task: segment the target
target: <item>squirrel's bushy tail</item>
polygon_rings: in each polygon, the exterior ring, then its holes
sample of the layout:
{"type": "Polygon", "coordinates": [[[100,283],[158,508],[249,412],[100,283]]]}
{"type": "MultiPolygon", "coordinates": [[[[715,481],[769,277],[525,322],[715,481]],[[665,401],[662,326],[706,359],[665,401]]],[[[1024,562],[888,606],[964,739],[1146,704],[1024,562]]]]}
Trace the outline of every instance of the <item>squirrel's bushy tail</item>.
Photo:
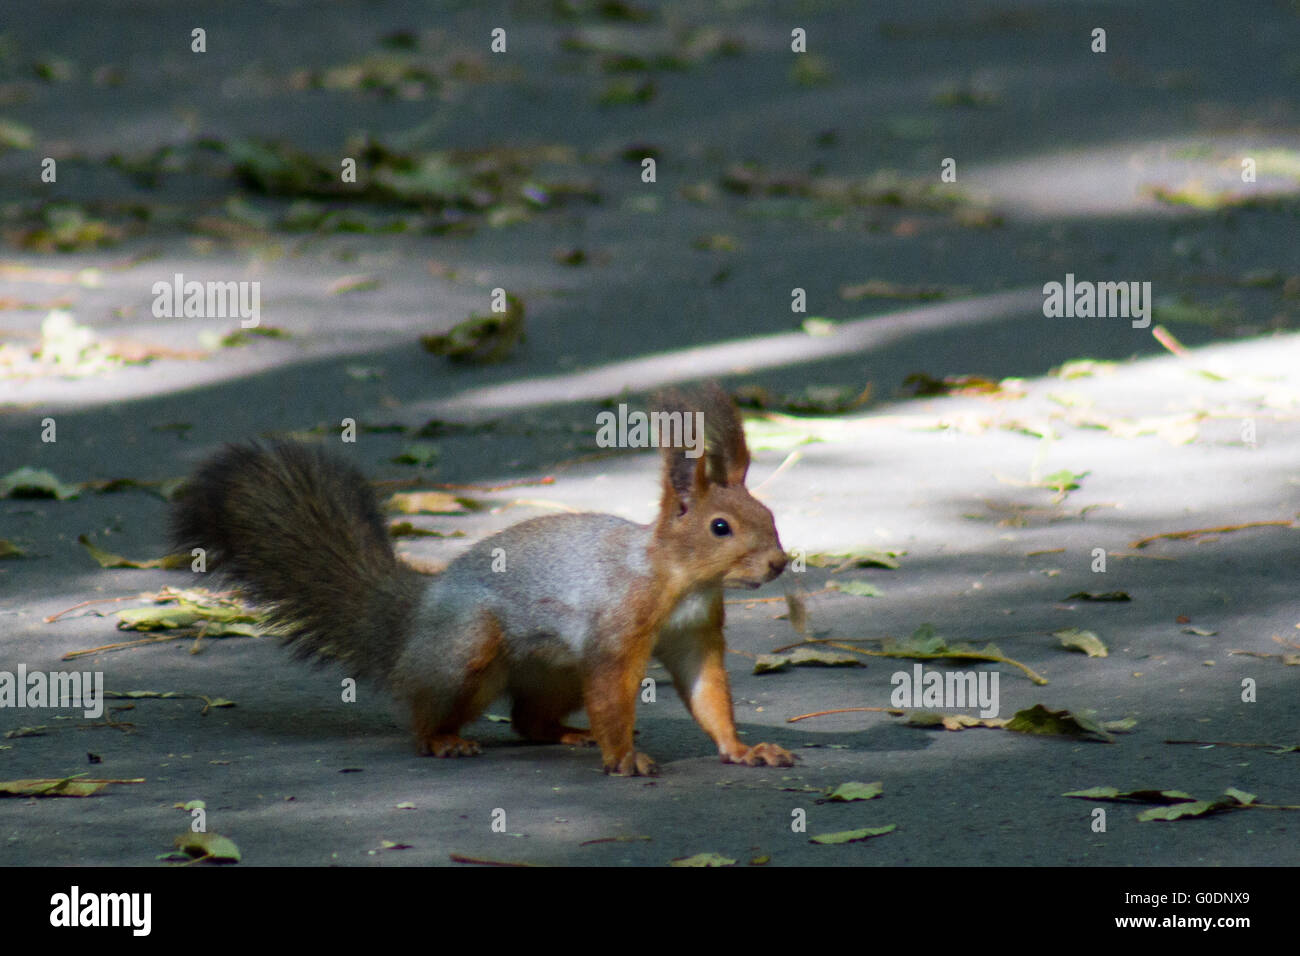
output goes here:
{"type": "Polygon", "coordinates": [[[269,606],[271,622],[282,629],[296,656],[338,658],[354,676],[387,681],[401,652],[423,584],[419,575],[397,559],[374,495],[364,476],[348,463],[317,448],[296,443],[276,442],[268,446],[230,445],[203,464],[178,497],[172,517],[172,541],[177,550],[206,549],[208,569],[221,572],[239,584],[251,599],[269,606]]]}

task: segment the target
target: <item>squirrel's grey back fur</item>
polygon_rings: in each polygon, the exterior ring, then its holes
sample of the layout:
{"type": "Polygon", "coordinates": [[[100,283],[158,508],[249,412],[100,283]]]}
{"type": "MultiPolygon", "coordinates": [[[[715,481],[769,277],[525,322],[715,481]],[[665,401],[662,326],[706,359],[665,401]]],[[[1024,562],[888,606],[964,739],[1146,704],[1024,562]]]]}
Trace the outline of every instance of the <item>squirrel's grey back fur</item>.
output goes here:
{"type": "Polygon", "coordinates": [[[177,550],[206,549],[208,568],[231,578],[255,601],[269,607],[271,622],[282,629],[296,657],[339,659],[353,676],[389,683],[411,625],[411,620],[425,580],[397,559],[372,489],[358,469],[319,448],[295,443],[275,442],[268,445],[229,445],[203,465],[182,491],[172,517],[172,541],[177,550]]]}

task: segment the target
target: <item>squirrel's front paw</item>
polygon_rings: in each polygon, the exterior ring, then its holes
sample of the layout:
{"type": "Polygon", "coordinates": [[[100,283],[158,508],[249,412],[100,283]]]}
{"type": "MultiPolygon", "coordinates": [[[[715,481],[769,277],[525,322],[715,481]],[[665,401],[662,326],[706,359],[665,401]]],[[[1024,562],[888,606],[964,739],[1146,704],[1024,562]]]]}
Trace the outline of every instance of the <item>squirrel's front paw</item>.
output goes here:
{"type": "Polygon", "coordinates": [[[761,743],[752,747],[744,748],[723,755],[723,762],[755,766],[765,765],[781,767],[793,766],[796,756],[780,746],[766,743],[761,743]]]}
{"type": "Polygon", "coordinates": [[[481,751],[478,742],[463,739],[453,734],[440,734],[423,738],[420,742],[419,748],[422,755],[430,755],[441,758],[478,755],[481,751]]]}
{"type": "Polygon", "coordinates": [[[659,769],[654,760],[644,753],[628,751],[624,756],[604,760],[604,773],[623,776],[655,776],[659,775],[659,769]]]}

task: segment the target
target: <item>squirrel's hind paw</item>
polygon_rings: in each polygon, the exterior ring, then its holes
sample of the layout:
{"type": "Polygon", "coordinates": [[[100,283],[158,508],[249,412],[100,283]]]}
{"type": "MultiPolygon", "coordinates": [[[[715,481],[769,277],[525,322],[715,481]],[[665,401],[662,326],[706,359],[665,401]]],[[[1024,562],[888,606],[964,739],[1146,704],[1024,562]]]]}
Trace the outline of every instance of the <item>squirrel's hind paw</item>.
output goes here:
{"type": "Polygon", "coordinates": [[[723,761],[727,763],[734,763],[749,766],[757,766],[766,765],[778,767],[786,767],[793,766],[796,759],[795,755],[780,746],[766,743],[761,743],[735,754],[723,754],[723,761]]]}
{"type": "Polygon", "coordinates": [[[464,756],[473,756],[481,753],[481,748],[477,742],[463,739],[453,734],[440,734],[430,736],[419,741],[419,750],[422,755],[429,755],[441,758],[464,756]]]}

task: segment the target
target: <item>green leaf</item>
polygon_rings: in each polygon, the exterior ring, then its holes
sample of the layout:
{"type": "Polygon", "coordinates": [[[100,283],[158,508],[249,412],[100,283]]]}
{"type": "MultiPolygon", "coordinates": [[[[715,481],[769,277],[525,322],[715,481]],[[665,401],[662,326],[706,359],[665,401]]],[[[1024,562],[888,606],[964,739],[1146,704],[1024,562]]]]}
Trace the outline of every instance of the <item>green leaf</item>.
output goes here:
{"type": "Polygon", "coordinates": [[[80,486],[64,484],[52,473],[46,470],[22,467],[0,478],[0,498],[54,498],[60,500],[75,498],[80,494],[80,486]]]}
{"type": "Polygon", "coordinates": [[[190,556],[183,554],[173,554],[143,561],[135,561],[99,548],[91,542],[86,535],[79,535],[78,540],[102,567],[108,569],[121,568],[144,569],[173,569],[187,567],[190,563],[190,556]]]}
{"type": "Polygon", "coordinates": [[[892,832],[896,829],[896,824],[890,824],[885,826],[821,834],[810,838],[810,842],[825,845],[831,845],[842,844],[860,841],[892,832]]]}
{"type": "Polygon", "coordinates": [[[76,777],[85,776],[84,772],[73,777],[50,779],[24,779],[9,781],[0,781],[0,797],[12,796],[31,797],[88,797],[94,795],[107,786],[106,782],[90,782],[77,780],[76,777]]]}
{"type": "Polygon", "coordinates": [[[884,791],[882,782],[863,783],[859,782],[847,782],[827,791],[827,801],[846,802],[860,800],[868,800],[878,796],[884,791]]]}
{"type": "Polygon", "coordinates": [[[700,853],[690,857],[674,859],[668,864],[673,867],[716,867],[731,866],[735,864],[736,860],[728,858],[715,853],[700,853]]]}
{"type": "Polygon", "coordinates": [[[458,362],[485,364],[503,361],[524,337],[524,304],[513,295],[506,294],[506,312],[483,315],[473,315],[444,334],[421,336],[421,342],[426,350],[458,362]]]}
{"type": "Polygon", "coordinates": [[[1079,482],[1091,472],[1074,473],[1067,470],[1060,470],[1044,478],[1037,486],[1057,491],[1062,494],[1069,491],[1076,490],[1080,487],[1079,482]]]}
{"type": "Polygon", "coordinates": [[[163,605],[124,609],[115,612],[119,618],[118,629],[147,631],[175,629],[191,626],[206,619],[205,614],[196,608],[163,605]]]}
{"type": "Polygon", "coordinates": [[[1113,742],[1113,737],[1098,724],[1087,718],[1074,714],[1067,710],[1049,711],[1043,705],[1039,704],[1031,708],[1017,711],[1006,725],[1006,729],[1029,734],[1065,736],[1099,742],[1113,742]]]}
{"type": "Polygon", "coordinates": [[[789,655],[768,654],[760,655],[755,662],[754,674],[759,674],[784,670],[789,666],[865,666],[863,662],[857,655],[824,651],[814,647],[796,647],[789,655]]]}
{"type": "Polygon", "coordinates": [[[189,856],[198,859],[205,859],[214,862],[240,862],[241,854],[236,844],[227,837],[213,833],[187,833],[175,838],[174,845],[189,856]]]}
{"type": "Polygon", "coordinates": [[[437,445],[425,442],[416,442],[404,446],[399,454],[391,460],[395,463],[429,467],[439,459],[439,449],[437,445]]]}
{"type": "Polygon", "coordinates": [[[1104,644],[1094,632],[1075,628],[1069,628],[1053,632],[1053,636],[1059,639],[1063,647],[1084,652],[1090,657],[1108,657],[1108,650],[1104,644]]]}
{"type": "Polygon", "coordinates": [[[807,555],[806,560],[808,565],[816,567],[831,567],[837,570],[843,570],[853,567],[866,567],[875,566],[895,570],[899,568],[899,562],[895,559],[905,552],[864,550],[859,552],[816,553],[807,555]]]}

